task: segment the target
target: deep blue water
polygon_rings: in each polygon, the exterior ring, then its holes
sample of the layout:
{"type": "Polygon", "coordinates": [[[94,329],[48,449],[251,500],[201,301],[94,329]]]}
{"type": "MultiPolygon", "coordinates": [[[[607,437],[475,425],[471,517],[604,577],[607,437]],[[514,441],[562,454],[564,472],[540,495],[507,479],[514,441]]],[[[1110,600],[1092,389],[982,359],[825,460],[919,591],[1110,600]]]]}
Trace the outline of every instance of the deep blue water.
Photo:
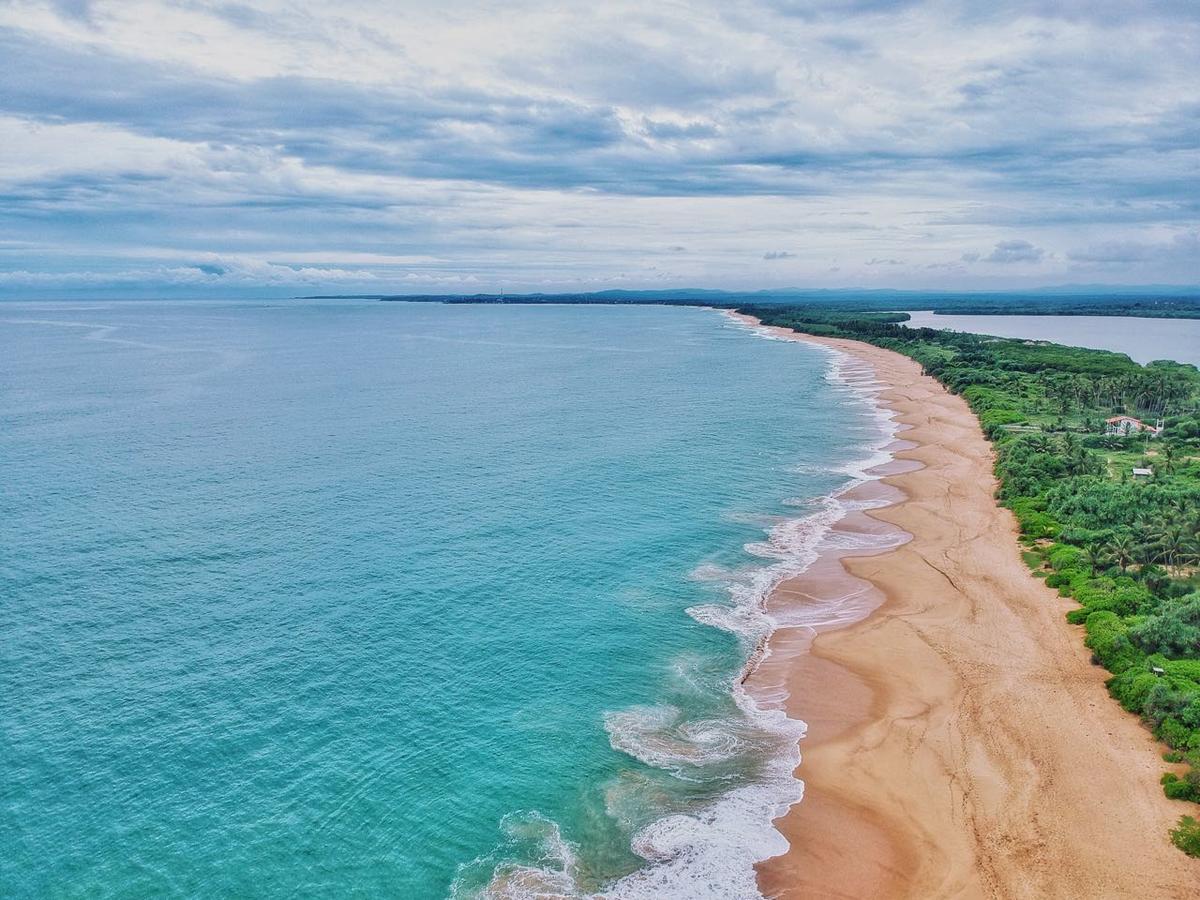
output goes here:
{"type": "MultiPolygon", "coordinates": [[[[839,471],[877,432],[869,413],[827,375],[829,358],[812,348],[760,339],[711,311],[667,308],[502,307],[294,301],[0,304],[0,594],[3,791],[0,803],[0,892],[9,897],[314,896],[446,897],[553,882],[563,893],[596,890],[647,864],[630,846],[653,823],[701,821],[733,791],[754,786],[775,746],[730,695],[756,625],[740,636],[709,624],[762,561],[743,549],[780,518],[812,510],[782,501],[819,497],[846,480],[839,471]]],[[[725,851],[698,838],[685,852],[709,859],[725,851]]]]}

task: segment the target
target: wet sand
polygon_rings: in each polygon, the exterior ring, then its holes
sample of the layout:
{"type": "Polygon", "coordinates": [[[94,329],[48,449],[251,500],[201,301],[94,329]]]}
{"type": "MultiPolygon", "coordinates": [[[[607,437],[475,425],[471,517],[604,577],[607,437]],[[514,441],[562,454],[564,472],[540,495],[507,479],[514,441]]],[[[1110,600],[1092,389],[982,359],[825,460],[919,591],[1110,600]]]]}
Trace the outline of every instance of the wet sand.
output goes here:
{"type": "Polygon", "coordinates": [[[854,593],[867,617],[845,628],[781,628],[771,639],[769,656],[747,684],[757,696],[780,703],[810,726],[801,746],[805,798],[777,822],[792,850],[759,866],[759,886],[768,898],[870,897],[1179,898],[1200,896],[1200,860],[1190,859],[1169,844],[1168,829],[1195,806],[1165,798],[1158,783],[1163,749],[1142,725],[1106,695],[1104,670],[1091,664],[1079,630],[1063,619],[1071,605],[1030,575],[1019,555],[1015,522],[995,501],[991,449],[969,409],[904,356],[856,342],[805,337],[776,329],[779,335],[822,343],[870,364],[885,387],[879,398],[906,428],[894,457],[922,468],[887,475],[876,485],[897,491],[895,505],[851,515],[912,536],[900,548],[868,556],[838,555],[820,560],[808,573],[779,585],[768,605],[784,620],[824,597],[854,593]]]}

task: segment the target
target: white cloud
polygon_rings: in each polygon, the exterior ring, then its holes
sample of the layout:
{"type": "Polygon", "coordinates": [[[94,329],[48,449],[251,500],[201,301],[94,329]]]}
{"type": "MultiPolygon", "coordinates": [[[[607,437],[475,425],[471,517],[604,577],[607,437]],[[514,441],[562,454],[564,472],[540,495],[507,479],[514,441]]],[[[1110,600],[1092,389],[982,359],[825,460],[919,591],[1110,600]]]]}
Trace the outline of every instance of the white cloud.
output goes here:
{"type": "Polygon", "coordinates": [[[787,283],[916,286],[1016,286],[1100,268],[1116,279],[1187,278],[1188,241],[1200,226],[1200,91],[1193,60],[1200,56],[1200,20],[1188,5],[925,2],[721,3],[709,0],[664,7],[620,0],[600,5],[465,0],[452,4],[268,0],[235,4],[214,0],[95,0],[91,3],[15,1],[0,6],[0,35],[10,63],[0,77],[0,269],[62,277],[195,279],[181,264],[213,256],[236,264],[224,276],[277,284],[299,273],[340,283],[473,278],[486,288],[661,283],[764,287],[787,283]]]}

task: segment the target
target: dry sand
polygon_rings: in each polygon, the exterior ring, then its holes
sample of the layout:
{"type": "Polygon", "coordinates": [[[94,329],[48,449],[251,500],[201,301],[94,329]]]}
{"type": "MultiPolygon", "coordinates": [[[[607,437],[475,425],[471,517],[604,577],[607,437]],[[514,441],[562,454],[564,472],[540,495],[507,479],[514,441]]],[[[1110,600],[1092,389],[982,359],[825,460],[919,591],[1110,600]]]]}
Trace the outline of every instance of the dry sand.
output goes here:
{"type": "MultiPolygon", "coordinates": [[[[853,897],[1200,898],[1200,860],[1189,859],[1169,843],[1168,830],[1192,805],[1166,799],[1158,783],[1163,749],[1141,724],[1106,695],[1103,670],[1090,664],[1080,631],[1063,620],[1070,604],[1031,575],[1020,559],[1013,517],[995,504],[991,448],[963,400],[949,394],[907,357],[857,342],[796,336],[844,351],[871,364],[886,387],[880,398],[908,428],[898,459],[919,461],[924,468],[882,479],[900,492],[898,504],[866,514],[910,533],[912,541],[885,554],[837,560],[847,584],[862,584],[880,605],[867,618],[846,628],[818,633],[784,629],[771,638],[771,656],[750,681],[750,689],[785,696],[788,712],[810,724],[798,773],[805,783],[805,798],[777,823],[793,849],[760,865],[759,882],[765,896],[783,898],[853,897]]],[[[831,589],[829,565],[781,585],[769,602],[777,609],[831,589]]]]}

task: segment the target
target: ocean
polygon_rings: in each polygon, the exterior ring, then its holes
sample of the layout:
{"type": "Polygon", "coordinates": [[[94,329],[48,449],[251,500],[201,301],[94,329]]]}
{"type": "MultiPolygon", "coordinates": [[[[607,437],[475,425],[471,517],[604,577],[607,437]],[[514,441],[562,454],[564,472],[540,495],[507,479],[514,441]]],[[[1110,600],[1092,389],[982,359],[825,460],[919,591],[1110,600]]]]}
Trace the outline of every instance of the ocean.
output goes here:
{"type": "Polygon", "coordinates": [[[875,460],[889,437],[870,401],[840,377],[831,352],[762,337],[712,310],[658,307],[478,306],[340,301],[0,303],[0,542],[4,788],[0,814],[0,884],[5,897],[300,897],[754,897],[752,862],[783,850],[769,820],[801,795],[790,774],[803,724],[758,708],[737,686],[746,663],[772,626],[760,606],[772,582],[807,565],[837,503],[832,498],[875,460]]]}

